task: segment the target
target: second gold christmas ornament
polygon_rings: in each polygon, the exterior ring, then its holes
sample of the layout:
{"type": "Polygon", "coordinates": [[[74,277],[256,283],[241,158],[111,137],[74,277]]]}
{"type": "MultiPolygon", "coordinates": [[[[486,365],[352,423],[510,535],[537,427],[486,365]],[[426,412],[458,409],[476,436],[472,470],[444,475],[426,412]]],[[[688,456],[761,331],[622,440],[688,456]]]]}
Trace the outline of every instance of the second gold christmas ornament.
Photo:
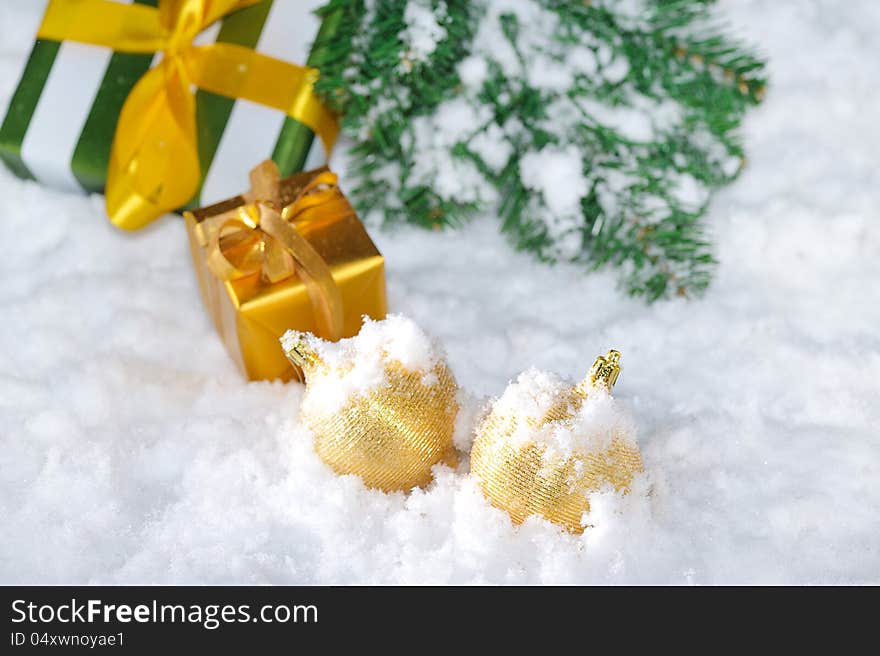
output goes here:
{"type": "Polygon", "coordinates": [[[497,507],[507,511],[516,524],[532,515],[539,515],[576,533],[584,531],[583,516],[590,508],[588,494],[609,487],[624,492],[628,491],[634,475],[642,470],[641,454],[634,439],[635,428],[610,394],[620,370],[618,352],[612,351],[597,358],[587,379],[574,386],[554,374],[533,370],[521,374],[494,403],[488,415],[477,428],[471,454],[471,470],[488,500],[497,507]]]}

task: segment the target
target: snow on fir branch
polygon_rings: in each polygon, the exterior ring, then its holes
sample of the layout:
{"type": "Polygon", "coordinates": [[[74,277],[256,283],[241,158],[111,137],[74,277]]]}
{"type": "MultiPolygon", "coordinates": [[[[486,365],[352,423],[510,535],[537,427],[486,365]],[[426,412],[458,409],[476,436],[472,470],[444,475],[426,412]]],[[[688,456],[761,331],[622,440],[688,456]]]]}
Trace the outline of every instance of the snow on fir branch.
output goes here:
{"type": "Polygon", "coordinates": [[[416,223],[428,227],[459,224],[476,212],[495,212],[513,243],[547,261],[574,261],[593,268],[617,266],[627,291],[650,299],[698,293],[707,286],[714,261],[702,224],[712,192],[735,178],[744,163],[743,147],[735,134],[746,109],[760,101],[764,91],[763,63],[724,35],[710,12],[714,0],[597,0],[582,2],[555,0],[331,0],[321,13],[338,26],[334,36],[321,44],[319,92],[343,115],[343,128],[354,140],[351,197],[367,221],[416,223]]]}

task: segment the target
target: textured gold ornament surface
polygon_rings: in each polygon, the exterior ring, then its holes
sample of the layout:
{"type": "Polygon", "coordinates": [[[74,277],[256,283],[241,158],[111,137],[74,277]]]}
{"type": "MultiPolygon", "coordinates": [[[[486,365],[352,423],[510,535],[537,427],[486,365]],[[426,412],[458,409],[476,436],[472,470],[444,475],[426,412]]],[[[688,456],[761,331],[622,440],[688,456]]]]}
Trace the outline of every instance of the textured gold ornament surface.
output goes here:
{"type": "Polygon", "coordinates": [[[587,495],[609,484],[619,491],[628,491],[634,475],[642,470],[642,459],[637,445],[626,435],[614,434],[605,449],[597,451],[579,451],[563,457],[537,442],[516,443],[511,437],[524,421],[536,431],[555,425],[569,429],[572,418],[591,393],[602,386],[609,391],[619,373],[619,353],[612,351],[606,356],[597,358],[588,378],[581,383],[562,392],[548,412],[538,420],[492,411],[478,427],[471,453],[471,473],[476,476],[483,493],[493,505],[508,512],[515,523],[522,523],[529,515],[539,515],[576,533],[583,533],[582,515],[590,510],[587,495]]]}
{"type": "Polygon", "coordinates": [[[357,474],[367,486],[390,492],[426,485],[432,480],[432,467],[440,461],[454,466],[456,457],[453,441],[454,424],[458,410],[456,381],[445,362],[438,362],[431,371],[410,371],[391,359],[385,363],[385,383],[364,394],[353,395],[341,409],[328,412],[317,409],[307,401],[313,389],[312,383],[321,377],[340,378],[346,375],[346,371],[328,367],[304,340],[286,340],[285,350],[292,362],[304,371],[306,383],[306,397],[303,402],[301,420],[313,434],[316,452],[337,474],[357,474]]]}

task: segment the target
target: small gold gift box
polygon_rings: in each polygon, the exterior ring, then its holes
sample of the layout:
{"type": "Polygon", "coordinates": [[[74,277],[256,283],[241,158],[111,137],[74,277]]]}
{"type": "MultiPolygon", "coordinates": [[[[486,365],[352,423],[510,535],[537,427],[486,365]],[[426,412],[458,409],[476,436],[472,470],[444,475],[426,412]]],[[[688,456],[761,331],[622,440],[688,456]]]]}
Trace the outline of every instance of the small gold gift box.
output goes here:
{"type": "Polygon", "coordinates": [[[245,194],[184,214],[195,268],[204,302],[231,356],[250,380],[300,377],[284,353],[278,339],[288,329],[311,332],[333,340],[358,334],[364,315],[381,320],[386,314],[384,260],[336,183],[336,176],[325,167],[280,179],[277,167],[269,160],[251,171],[251,190],[245,194]]]}

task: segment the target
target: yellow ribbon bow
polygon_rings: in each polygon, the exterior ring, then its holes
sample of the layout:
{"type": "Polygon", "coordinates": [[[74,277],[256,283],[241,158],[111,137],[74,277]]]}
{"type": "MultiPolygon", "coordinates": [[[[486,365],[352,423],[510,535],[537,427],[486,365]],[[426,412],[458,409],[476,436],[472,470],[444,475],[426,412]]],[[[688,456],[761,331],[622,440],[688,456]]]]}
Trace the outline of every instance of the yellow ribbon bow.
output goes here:
{"type": "Polygon", "coordinates": [[[116,51],[134,53],[162,52],[162,59],[138,81],[127,98],[120,113],[111,152],[105,191],[107,212],[112,222],[123,229],[136,229],[189,201],[198,190],[200,179],[193,86],[227,97],[244,99],[277,109],[313,129],[329,154],[339,129],[334,116],[323,106],[312,91],[319,71],[265,56],[243,46],[223,43],[195,46],[192,41],[204,28],[231,12],[253,4],[260,0],[160,0],[158,8],[103,0],[50,0],[37,37],[59,41],[68,40],[109,47],[116,51]]]}
{"type": "Polygon", "coordinates": [[[333,220],[350,214],[353,210],[337,186],[337,175],[327,170],[320,172],[305,185],[291,203],[281,208],[280,174],[275,162],[268,160],[251,170],[251,191],[244,195],[246,204],[196,223],[195,233],[200,243],[207,251],[207,264],[213,274],[222,280],[233,280],[257,274],[270,283],[278,282],[297,273],[303,282],[316,314],[319,330],[322,336],[334,341],[341,338],[343,327],[343,306],[340,292],[325,261],[294,226],[298,222],[307,222],[314,219],[333,220]]]}

